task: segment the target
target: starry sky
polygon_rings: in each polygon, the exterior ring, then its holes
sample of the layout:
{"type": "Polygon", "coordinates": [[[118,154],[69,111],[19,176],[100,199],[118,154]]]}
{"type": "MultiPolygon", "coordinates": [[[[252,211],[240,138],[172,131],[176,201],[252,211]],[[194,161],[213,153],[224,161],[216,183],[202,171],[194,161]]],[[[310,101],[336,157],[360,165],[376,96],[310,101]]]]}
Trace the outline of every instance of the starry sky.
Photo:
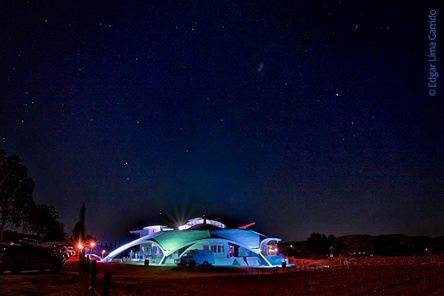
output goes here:
{"type": "Polygon", "coordinates": [[[196,215],[219,217],[236,225],[256,221],[256,229],[289,239],[304,239],[312,232],[341,234],[364,233],[394,233],[440,235],[444,226],[444,112],[442,96],[428,97],[425,84],[426,12],[440,1],[424,1],[411,4],[400,1],[17,1],[1,3],[1,51],[0,148],[22,157],[36,183],[35,200],[56,206],[69,233],[76,220],[81,202],[87,203],[87,230],[102,240],[119,240],[128,230],[152,223],[176,223],[196,215]]]}

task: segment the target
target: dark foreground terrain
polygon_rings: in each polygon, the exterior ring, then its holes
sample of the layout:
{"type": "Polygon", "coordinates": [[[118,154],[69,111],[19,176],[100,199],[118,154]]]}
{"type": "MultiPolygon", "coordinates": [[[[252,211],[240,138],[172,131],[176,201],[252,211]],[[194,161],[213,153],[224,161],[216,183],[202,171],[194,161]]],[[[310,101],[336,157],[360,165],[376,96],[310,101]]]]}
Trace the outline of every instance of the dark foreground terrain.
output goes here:
{"type": "MultiPolygon", "coordinates": [[[[98,264],[98,287],[102,286],[104,270],[112,272],[111,295],[244,295],[248,296],[255,295],[444,295],[444,257],[415,257],[381,258],[373,258],[317,260],[296,260],[300,268],[283,271],[241,270],[236,269],[204,271],[178,271],[172,268],[163,268],[109,264],[98,264]]],[[[68,264],[60,274],[24,274],[14,275],[8,274],[0,275],[0,295],[79,295],[79,278],[76,263],[68,264]]]]}

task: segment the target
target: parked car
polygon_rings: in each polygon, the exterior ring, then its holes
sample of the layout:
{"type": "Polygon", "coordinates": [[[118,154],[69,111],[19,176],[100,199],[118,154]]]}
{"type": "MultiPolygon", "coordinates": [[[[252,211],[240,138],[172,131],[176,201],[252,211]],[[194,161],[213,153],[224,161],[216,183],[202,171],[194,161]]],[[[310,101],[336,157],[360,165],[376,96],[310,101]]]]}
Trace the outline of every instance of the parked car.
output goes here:
{"type": "Polygon", "coordinates": [[[65,259],[69,259],[71,257],[76,255],[76,253],[73,247],[71,246],[63,246],[61,250],[63,253],[63,255],[65,259]]]}
{"type": "Polygon", "coordinates": [[[190,267],[192,268],[196,266],[207,267],[212,266],[214,263],[214,256],[212,252],[211,251],[201,250],[190,250],[179,259],[178,258],[177,264],[179,268],[184,267],[190,267]]]}
{"type": "Polygon", "coordinates": [[[0,273],[6,271],[10,271],[13,273],[18,273],[22,271],[34,270],[41,271],[48,270],[52,272],[59,272],[64,263],[63,258],[54,254],[48,249],[26,245],[22,245],[20,246],[9,246],[0,251],[0,273]]]}

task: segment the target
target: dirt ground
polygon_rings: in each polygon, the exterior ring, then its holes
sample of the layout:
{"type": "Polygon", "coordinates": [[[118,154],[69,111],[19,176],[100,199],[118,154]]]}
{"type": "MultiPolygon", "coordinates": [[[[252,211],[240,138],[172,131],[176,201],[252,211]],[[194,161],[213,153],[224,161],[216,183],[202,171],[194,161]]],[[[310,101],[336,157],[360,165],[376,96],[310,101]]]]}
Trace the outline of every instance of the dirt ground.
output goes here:
{"type": "MultiPolygon", "coordinates": [[[[110,271],[112,275],[110,295],[212,295],[225,295],[360,295],[444,295],[444,257],[416,257],[376,258],[306,260],[293,260],[300,268],[283,270],[233,269],[216,269],[208,271],[179,271],[173,268],[135,266],[116,264],[98,264],[98,287],[99,293],[103,282],[104,271],[110,271]]],[[[69,263],[60,274],[22,274],[16,275],[6,274],[0,275],[0,295],[79,295],[79,277],[77,267],[74,263],[69,263]]]]}

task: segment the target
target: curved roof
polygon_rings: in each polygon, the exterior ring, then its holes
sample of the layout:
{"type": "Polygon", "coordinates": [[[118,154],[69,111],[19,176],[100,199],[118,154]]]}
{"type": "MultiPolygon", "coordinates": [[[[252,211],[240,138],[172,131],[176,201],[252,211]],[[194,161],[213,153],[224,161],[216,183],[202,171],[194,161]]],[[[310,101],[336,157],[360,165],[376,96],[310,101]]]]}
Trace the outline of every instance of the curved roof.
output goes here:
{"type": "Polygon", "coordinates": [[[156,242],[166,251],[175,250],[193,242],[194,241],[211,237],[209,230],[183,230],[181,231],[168,231],[159,233],[157,236],[151,239],[156,242]]]}
{"type": "Polygon", "coordinates": [[[250,230],[236,229],[219,229],[215,230],[192,230],[170,231],[161,232],[150,240],[157,242],[165,251],[175,250],[195,241],[208,238],[221,238],[238,242],[250,248],[259,248],[261,241],[267,237],[263,236],[256,232],[250,230]]]}
{"type": "Polygon", "coordinates": [[[249,247],[250,248],[257,248],[259,247],[260,239],[260,235],[254,232],[249,230],[235,229],[219,229],[221,230],[217,230],[211,231],[211,232],[214,237],[224,238],[229,240],[238,242],[249,247]]]}

